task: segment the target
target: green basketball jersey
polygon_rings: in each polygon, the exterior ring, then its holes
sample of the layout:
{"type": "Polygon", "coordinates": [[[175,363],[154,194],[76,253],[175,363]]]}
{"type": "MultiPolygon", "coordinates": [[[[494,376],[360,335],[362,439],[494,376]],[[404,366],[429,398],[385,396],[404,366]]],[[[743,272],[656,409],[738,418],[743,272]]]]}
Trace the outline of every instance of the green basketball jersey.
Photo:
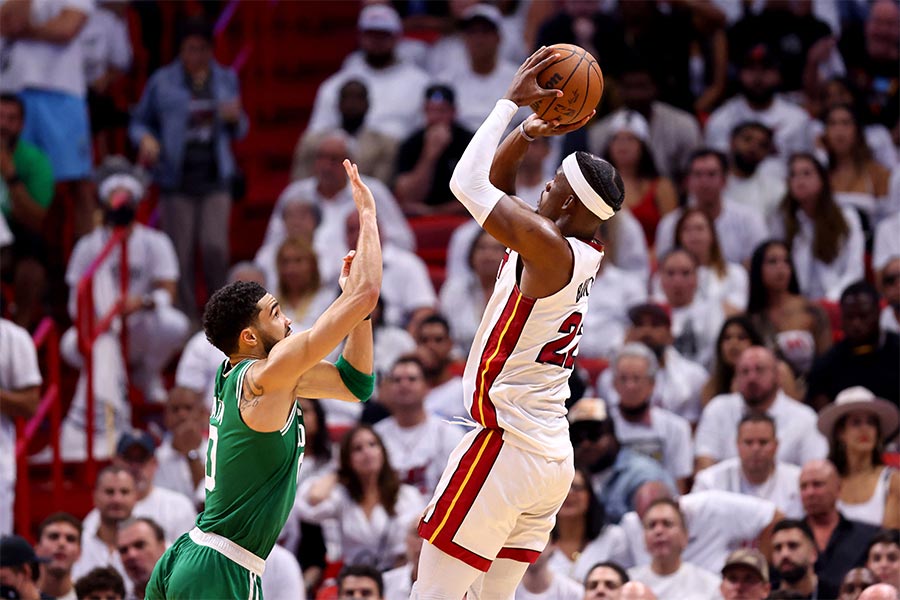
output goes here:
{"type": "Polygon", "coordinates": [[[206,468],[206,495],[205,510],[198,516],[197,525],[201,530],[221,535],[263,559],[267,557],[276,542],[294,504],[298,476],[305,445],[305,431],[301,410],[297,402],[280,431],[262,433],[253,430],[244,423],[239,411],[243,377],[253,360],[244,360],[231,368],[226,360],[216,374],[214,410],[211,415],[206,468]]]}

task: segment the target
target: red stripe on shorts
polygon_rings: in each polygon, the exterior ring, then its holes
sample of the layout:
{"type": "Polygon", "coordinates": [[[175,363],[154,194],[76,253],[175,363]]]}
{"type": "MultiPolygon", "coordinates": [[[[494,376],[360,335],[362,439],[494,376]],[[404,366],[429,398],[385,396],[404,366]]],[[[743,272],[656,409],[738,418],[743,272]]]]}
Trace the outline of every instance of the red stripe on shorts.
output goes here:
{"type": "Polygon", "coordinates": [[[486,428],[498,428],[496,409],[491,401],[489,392],[515,347],[519,339],[536,300],[523,295],[517,285],[511,293],[499,318],[492,329],[481,358],[477,372],[471,412],[472,418],[486,428]]]}
{"type": "Polygon", "coordinates": [[[418,528],[419,535],[443,551],[479,569],[486,563],[489,567],[490,561],[479,556],[458,546],[453,540],[455,535],[488,477],[503,445],[501,431],[484,429],[476,436],[471,446],[463,455],[446,488],[438,499],[434,509],[428,521],[422,520],[418,528]]]}
{"type": "Polygon", "coordinates": [[[508,548],[504,547],[499,551],[497,557],[498,559],[503,558],[532,564],[537,560],[540,555],[540,552],[534,550],[518,548],[508,548]]]}

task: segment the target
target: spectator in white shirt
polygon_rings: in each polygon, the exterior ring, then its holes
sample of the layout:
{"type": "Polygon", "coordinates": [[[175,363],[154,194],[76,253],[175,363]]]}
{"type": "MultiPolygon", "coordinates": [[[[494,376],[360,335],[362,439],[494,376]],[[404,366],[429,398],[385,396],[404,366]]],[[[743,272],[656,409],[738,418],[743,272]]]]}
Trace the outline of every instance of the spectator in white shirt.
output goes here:
{"type": "Polygon", "coordinates": [[[659,271],[660,285],[666,303],[671,310],[673,345],[682,355],[708,368],[712,361],[715,349],[715,342],[725,317],[723,303],[719,299],[702,297],[698,290],[698,263],[692,254],[682,248],[675,248],[662,257],[659,262],[659,271]]]}
{"type": "Polygon", "coordinates": [[[306,600],[307,596],[304,584],[303,573],[296,557],[288,550],[280,544],[275,544],[266,560],[266,568],[262,577],[262,596],[268,600],[306,600]]]}
{"type": "MultiPolygon", "coordinates": [[[[90,524],[87,518],[83,521],[82,546],[81,556],[72,567],[72,575],[76,580],[96,567],[113,567],[124,579],[125,573],[117,547],[118,527],[120,523],[130,518],[137,499],[136,482],[130,471],[122,467],[111,465],[101,470],[97,477],[93,493],[94,510],[95,517],[90,524]]],[[[130,589],[130,580],[125,585],[130,589]]]]}
{"type": "Polygon", "coordinates": [[[469,412],[465,410],[461,375],[451,370],[454,363],[454,346],[448,321],[439,314],[432,314],[421,321],[415,330],[416,353],[424,368],[425,379],[429,389],[425,399],[425,407],[428,412],[444,419],[452,419],[456,417],[467,417],[469,412]]]}
{"type": "Polygon", "coordinates": [[[651,557],[650,564],[629,569],[629,576],[633,579],[647,584],[658,597],[665,598],[677,597],[694,600],[718,599],[719,578],[709,572],[681,559],[688,542],[688,533],[684,516],[676,501],[666,498],[661,498],[651,503],[644,514],[643,521],[645,542],[651,557]]]}
{"type": "Polygon", "coordinates": [[[584,600],[623,600],[622,588],[630,581],[628,575],[624,568],[614,562],[605,561],[594,565],[590,570],[584,580],[584,600]]]}
{"type": "MultiPolygon", "coordinates": [[[[632,324],[625,339],[630,342],[641,342],[653,351],[660,366],[656,376],[652,400],[653,405],[662,407],[686,419],[691,423],[696,423],[700,416],[700,392],[708,376],[707,372],[701,365],[682,356],[672,344],[671,319],[666,309],[657,304],[646,303],[631,307],[627,313],[632,324]]],[[[599,376],[597,385],[599,394],[613,405],[618,403],[619,396],[613,385],[613,373],[611,369],[607,369],[599,376]]]]}
{"type": "Polygon", "coordinates": [[[616,435],[623,446],[644,454],[660,463],[675,479],[681,493],[687,493],[687,482],[693,471],[692,458],[691,427],[687,420],[665,409],[651,406],[651,402],[658,366],[656,358],[652,351],[642,343],[629,343],[622,347],[611,365],[613,372],[613,384],[619,396],[619,404],[610,408],[610,413],[615,423],[616,435]]]}
{"type": "Polygon", "coordinates": [[[117,545],[125,572],[133,587],[133,596],[140,599],[144,596],[146,586],[156,564],[166,549],[165,536],[162,527],[150,518],[143,517],[126,520],[119,525],[117,545]]]}
{"type": "Polygon", "coordinates": [[[81,555],[81,547],[82,525],[81,521],[69,513],[58,512],[50,515],[40,524],[38,531],[38,542],[35,549],[37,555],[49,560],[43,570],[40,588],[42,593],[60,600],[76,600],[72,570],[74,564],[81,555]]]}
{"type": "Polygon", "coordinates": [[[737,447],[738,456],[724,460],[697,473],[692,491],[721,490],[748,495],[772,501],[781,512],[790,518],[802,518],[804,513],[800,498],[799,483],[800,467],[775,460],[778,447],[775,420],[768,415],[761,413],[748,413],[738,422],[737,447]]]}
{"type": "Polygon", "coordinates": [[[385,572],[383,576],[385,600],[409,600],[411,593],[412,587],[417,577],[418,564],[424,539],[418,535],[418,526],[419,520],[416,516],[407,527],[405,540],[406,546],[406,562],[400,566],[385,572]]]}
{"type": "Polygon", "coordinates": [[[645,303],[648,297],[646,280],[632,271],[626,271],[607,260],[603,260],[593,285],[604,293],[590,294],[589,299],[589,310],[584,319],[584,327],[588,335],[582,337],[579,347],[579,358],[612,358],[625,341],[630,324],[628,313],[630,307],[645,303]]]}
{"type": "Polygon", "coordinates": [[[756,210],[763,219],[767,219],[775,211],[785,192],[784,169],[779,160],[772,158],[774,150],[772,129],[757,120],[739,123],[733,128],[730,138],[730,167],[724,194],[732,201],[756,210]]]}
{"type": "Polygon", "coordinates": [[[738,73],[740,93],[726,102],[711,114],[705,125],[705,140],[708,145],[723,152],[727,150],[730,135],[736,125],[751,120],[762,122],[774,131],[775,149],[782,158],[798,151],[808,150],[811,146],[809,131],[810,118],[804,109],[786,100],[776,93],[782,81],[775,54],[772,49],[763,44],[758,44],[748,50],[743,58],[738,73]]]}
{"type": "Polygon", "coordinates": [[[282,215],[283,227],[279,234],[267,239],[257,251],[253,261],[263,272],[265,284],[268,289],[275,289],[278,285],[277,262],[277,254],[284,241],[291,238],[301,238],[309,241],[319,257],[319,271],[328,274],[330,265],[324,264],[323,257],[332,255],[327,250],[327,241],[320,236],[316,236],[316,230],[322,221],[322,212],[315,200],[304,195],[298,190],[289,186],[283,194],[282,215]],[[288,190],[292,190],[289,196],[288,190]]]}
{"type": "Polygon", "coordinates": [[[521,581],[515,591],[515,600],[582,600],[585,591],[581,584],[565,576],[553,568],[550,562],[550,558],[555,549],[555,543],[551,540],[534,563],[528,565],[521,581]]]}
{"type": "MultiPolygon", "coordinates": [[[[900,237],[895,233],[900,230],[900,209],[892,214],[886,217],[877,225],[874,235],[872,255],[872,267],[877,271],[883,269],[891,259],[900,258],[900,237]]],[[[898,203],[900,203],[900,167],[897,167],[891,183],[897,182],[893,187],[897,188],[896,194],[898,203]]]]}
{"type": "Polygon", "coordinates": [[[812,409],[788,397],[779,386],[776,359],[772,352],[764,347],[753,346],[743,352],[736,366],[736,384],[738,392],[715,397],[705,408],[695,433],[696,467],[700,470],[720,461],[737,455],[736,437],[738,423],[746,412],[759,412],[769,414],[776,423],[778,442],[777,458],[799,466],[810,460],[824,458],[828,452],[828,441],[816,430],[817,416],[812,409]]]}
{"type": "Polygon", "coordinates": [[[834,302],[838,301],[843,290],[850,284],[864,277],[864,263],[865,241],[859,218],[854,210],[840,207],[833,196],[827,172],[822,164],[811,154],[801,153],[792,156],[789,162],[788,191],[771,223],[773,231],[788,243],[793,257],[800,290],[809,300],[826,299],[834,302]]]}
{"type": "MultiPolygon", "coordinates": [[[[690,206],[694,206],[707,214],[714,223],[718,239],[722,245],[722,253],[726,261],[740,263],[748,261],[754,248],[767,236],[765,224],[758,211],[732,201],[724,195],[728,162],[724,154],[718,151],[702,148],[695,151],[689,160],[686,184],[690,206]]],[[[657,229],[655,250],[658,257],[664,256],[675,244],[675,226],[682,213],[682,209],[676,209],[661,219],[657,229]]]]}
{"type": "Polygon", "coordinates": [[[390,371],[387,389],[379,400],[389,411],[391,416],[376,423],[374,428],[384,441],[391,466],[399,475],[401,482],[413,486],[424,496],[430,495],[434,490],[451,453],[463,437],[462,429],[448,423],[425,409],[425,398],[428,388],[422,363],[415,355],[398,358],[390,371]]]}
{"type": "MultiPolygon", "coordinates": [[[[682,558],[712,573],[720,572],[729,552],[735,548],[752,544],[767,549],[773,526],[784,517],[771,502],[738,494],[714,490],[687,494],[678,498],[678,504],[686,518],[685,522],[689,533],[687,546],[682,558]]],[[[663,482],[649,482],[641,487],[636,494],[636,511],[627,513],[621,520],[621,526],[627,535],[634,565],[646,565],[652,560],[645,542],[641,517],[646,511],[651,502],[660,498],[672,498],[671,492],[663,482]]]]}
{"type": "Polygon", "coordinates": [[[195,503],[202,503],[205,498],[206,437],[209,425],[209,412],[198,394],[186,388],[175,386],[170,391],[163,417],[167,432],[155,453],[155,458],[158,464],[153,480],[153,485],[179,493],[190,499],[195,503]]]}
{"type": "Polygon", "coordinates": [[[374,130],[389,136],[399,142],[405,138],[421,125],[421,119],[412,117],[422,114],[424,92],[429,80],[428,75],[416,66],[400,60],[394,51],[403,31],[400,17],[390,5],[373,4],[364,7],[360,13],[358,22],[360,54],[351,55],[338,72],[324,81],[318,89],[307,129],[311,133],[334,130],[341,126],[341,117],[338,107],[339,90],[348,79],[359,79],[368,88],[370,105],[366,123],[374,130]]]}

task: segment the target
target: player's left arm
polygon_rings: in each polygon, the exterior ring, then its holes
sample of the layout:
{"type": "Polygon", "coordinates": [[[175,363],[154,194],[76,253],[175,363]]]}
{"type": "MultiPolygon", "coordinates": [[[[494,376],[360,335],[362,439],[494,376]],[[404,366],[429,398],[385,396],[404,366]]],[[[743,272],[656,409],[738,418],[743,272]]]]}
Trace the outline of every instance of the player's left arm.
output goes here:
{"type": "Polygon", "coordinates": [[[302,375],[298,381],[294,391],[295,396],[311,398],[331,398],[351,402],[365,401],[374,389],[370,384],[373,371],[373,336],[371,320],[364,320],[349,333],[341,357],[345,364],[341,369],[330,361],[321,361],[302,375]],[[363,377],[353,378],[353,372],[361,373],[363,377]],[[352,390],[347,381],[352,383],[358,381],[352,390]]]}

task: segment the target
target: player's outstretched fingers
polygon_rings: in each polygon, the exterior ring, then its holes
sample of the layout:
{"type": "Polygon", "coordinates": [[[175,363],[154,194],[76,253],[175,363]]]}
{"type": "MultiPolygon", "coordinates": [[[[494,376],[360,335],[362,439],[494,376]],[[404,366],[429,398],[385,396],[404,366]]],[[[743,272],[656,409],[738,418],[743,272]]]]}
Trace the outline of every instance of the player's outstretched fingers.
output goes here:
{"type": "Polygon", "coordinates": [[[353,163],[348,159],[344,159],[343,165],[352,183],[356,183],[360,181],[358,167],[355,163],[353,163]]]}

